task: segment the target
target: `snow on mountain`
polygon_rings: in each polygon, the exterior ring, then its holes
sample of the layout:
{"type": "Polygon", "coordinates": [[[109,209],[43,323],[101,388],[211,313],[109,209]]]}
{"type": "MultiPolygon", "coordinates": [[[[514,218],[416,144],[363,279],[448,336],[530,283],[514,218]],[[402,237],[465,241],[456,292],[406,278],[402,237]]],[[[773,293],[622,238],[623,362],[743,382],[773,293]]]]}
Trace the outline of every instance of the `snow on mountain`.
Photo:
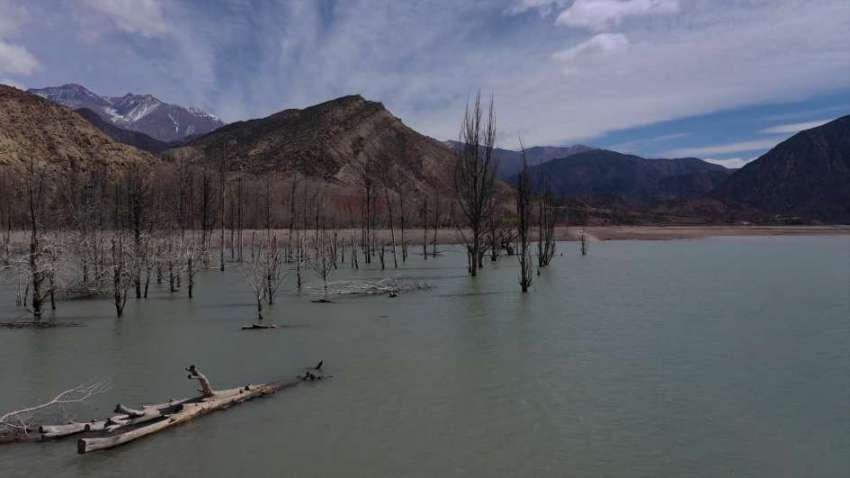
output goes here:
{"type": "Polygon", "coordinates": [[[106,121],[121,128],[142,132],[161,141],[170,142],[179,141],[190,135],[204,134],[223,126],[223,122],[214,115],[194,107],[186,107],[165,103],[150,94],[139,95],[131,93],[118,97],[107,97],[96,94],[78,84],[66,84],[60,86],[29,90],[29,92],[43,97],[51,101],[76,109],[87,108],[93,111],[106,121]]]}

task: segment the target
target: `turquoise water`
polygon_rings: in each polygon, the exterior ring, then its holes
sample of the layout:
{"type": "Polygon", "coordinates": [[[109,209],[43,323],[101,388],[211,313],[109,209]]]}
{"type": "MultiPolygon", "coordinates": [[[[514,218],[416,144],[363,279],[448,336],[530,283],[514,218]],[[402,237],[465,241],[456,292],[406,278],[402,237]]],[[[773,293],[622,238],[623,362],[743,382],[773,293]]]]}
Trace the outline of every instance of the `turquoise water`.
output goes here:
{"type": "MultiPolygon", "coordinates": [[[[475,280],[465,276],[463,254],[451,247],[435,261],[412,257],[400,271],[360,270],[356,277],[400,276],[428,282],[433,288],[400,295],[341,299],[331,304],[315,304],[293,291],[294,279],[267,316],[287,327],[262,333],[239,330],[253,319],[251,295],[237,271],[201,273],[194,301],[159,290],[146,302],[129,301],[124,319],[115,320],[109,301],[60,302],[57,319],[83,322],[83,327],[42,330],[0,330],[0,411],[40,402],[65,388],[96,379],[110,379],[113,387],[78,411],[82,418],[106,416],[116,402],[139,405],[192,395],[196,384],[187,381],[183,367],[196,363],[219,388],[294,376],[303,367],[323,359],[332,380],[298,388],[213,415],[112,451],[77,456],[74,440],[0,447],[0,476],[160,476],[754,476],[850,476],[850,237],[740,237],[666,242],[616,241],[592,244],[589,257],[578,257],[576,244],[560,244],[562,253],[523,296],[519,291],[516,259],[505,257],[475,280]]],[[[0,290],[0,318],[16,317],[11,288],[0,290]]],[[[335,279],[350,278],[348,271],[338,271],[335,279]]]]}

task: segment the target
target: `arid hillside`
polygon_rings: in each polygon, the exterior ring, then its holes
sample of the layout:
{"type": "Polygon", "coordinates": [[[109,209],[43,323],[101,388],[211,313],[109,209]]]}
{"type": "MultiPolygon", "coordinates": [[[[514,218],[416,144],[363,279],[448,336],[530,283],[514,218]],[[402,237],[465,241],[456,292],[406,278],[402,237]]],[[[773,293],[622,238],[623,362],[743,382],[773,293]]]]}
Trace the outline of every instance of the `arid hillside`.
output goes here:
{"type": "Polygon", "coordinates": [[[356,95],[343,97],[303,109],[288,109],[264,118],[232,123],[197,139],[185,146],[165,152],[168,158],[204,163],[213,168],[219,168],[223,160],[226,170],[245,172],[260,176],[271,174],[291,176],[295,173],[342,190],[360,189],[367,177],[376,184],[397,191],[445,192],[451,188],[454,157],[452,151],[441,142],[420,134],[405,125],[381,104],[356,95]]]}
{"type": "Polygon", "coordinates": [[[21,170],[29,160],[35,160],[57,172],[85,171],[106,166],[111,170],[120,170],[135,162],[145,164],[159,161],[155,156],[114,141],[72,110],[12,87],[0,85],[0,166],[9,170],[21,170]]]}

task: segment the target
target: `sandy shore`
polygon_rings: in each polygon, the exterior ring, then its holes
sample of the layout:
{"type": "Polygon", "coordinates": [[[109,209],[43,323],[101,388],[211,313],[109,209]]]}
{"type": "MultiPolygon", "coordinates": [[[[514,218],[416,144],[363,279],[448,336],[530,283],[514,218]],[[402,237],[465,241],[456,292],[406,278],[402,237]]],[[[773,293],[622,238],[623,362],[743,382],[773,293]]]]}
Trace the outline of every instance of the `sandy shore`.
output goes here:
{"type": "MultiPolygon", "coordinates": [[[[597,240],[659,240],[692,239],[717,236],[784,236],[791,235],[795,236],[812,235],[845,235],[850,236],[850,226],[755,226],[736,225],[732,226],[611,226],[587,227],[583,229],[597,240]]],[[[575,235],[578,228],[570,227],[566,235],[571,237],[575,235]]]]}

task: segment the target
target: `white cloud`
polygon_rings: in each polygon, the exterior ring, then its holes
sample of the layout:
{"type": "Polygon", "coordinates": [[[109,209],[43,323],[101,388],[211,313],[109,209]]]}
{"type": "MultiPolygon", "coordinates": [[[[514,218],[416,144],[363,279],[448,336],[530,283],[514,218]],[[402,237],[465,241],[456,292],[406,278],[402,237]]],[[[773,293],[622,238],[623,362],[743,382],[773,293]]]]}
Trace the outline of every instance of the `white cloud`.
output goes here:
{"type": "Polygon", "coordinates": [[[112,22],[114,27],[125,32],[139,34],[146,37],[158,37],[167,34],[169,29],[164,18],[163,7],[159,0],[84,0],[84,4],[108,18],[112,22]]]}
{"type": "Polygon", "coordinates": [[[531,10],[537,10],[543,16],[545,16],[552,12],[554,8],[563,7],[568,1],[566,0],[515,0],[511,6],[506,11],[506,13],[513,15],[524,13],[531,10]]]}
{"type": "MultiPolygon", "coordinates": [[[[9,41],[6,37],[18,35],[22,26],[28,19],[28,12],[24,5],[13,5],[5,0],[0,0],[0,37],[0,74],[19,75],[26,75],[30,74],[39,67],[39,61],[25,48],[9,41]]],[[[12,84],[13,80],[5,78],[6,84],[12,84]]]]}
{"type": "Polygon", "coordinates": [[[577,0],[557,17],[556,24],[574,27],[586,28],[595,31],[602,31],[618,25],[629,17],[653,16],[662,15],[671,15],[679,12],[679,5],[678,0],[577,0]]]}
{"type": "Polygon", "coordinates": [[[0,74],[27,75],[33,72],[39,65],[38,60],[29,52],[25,48],[8,43],[0,40],[0,74]]]}
{"type": "Polygon", "coordinates": [[[664,154],[664,156],[671,157],[689,157],[693,156],[698,157],[704,156],[728,154],[763,150],[770,149],[777,145],[782,139],[772,138],[774,139],[757,140],[745,141],[725,144],[706,146],[681,148],[672,150],[664,154]]]}
{"type": "Polygon", "coordinates": [[[710,163],[711,163],[720,165],[731,169],[740,168],[758,158],[752,157],[733,157],[731,158],[725,158],[721,159],[713,158],[707,158],[703,160],[710,163]]]}
{"type": "Polygon", "coordinates": [[[801,131],[818,127],[831,121],[830,119],[824,119],[822,120],[815,121],[778,125],[761,130],[758,132],[765,134],[795,134],[801,131]]]}
{"type": "Polygon", "coordinates": [[[629,40],[624,34],[618,33],[602,33],[594,36],[588,40],[568,49],[557,52],[553,55],[555,59],[563,63],[568,64],[584,59],[592,58],[604,55],[608,55],[623,50],[629,46],[629,40]]]}

